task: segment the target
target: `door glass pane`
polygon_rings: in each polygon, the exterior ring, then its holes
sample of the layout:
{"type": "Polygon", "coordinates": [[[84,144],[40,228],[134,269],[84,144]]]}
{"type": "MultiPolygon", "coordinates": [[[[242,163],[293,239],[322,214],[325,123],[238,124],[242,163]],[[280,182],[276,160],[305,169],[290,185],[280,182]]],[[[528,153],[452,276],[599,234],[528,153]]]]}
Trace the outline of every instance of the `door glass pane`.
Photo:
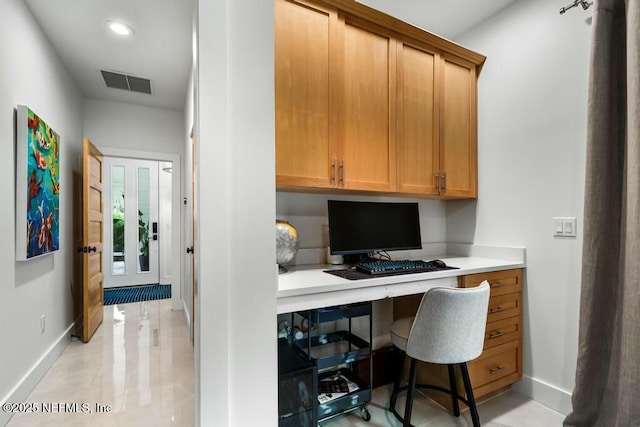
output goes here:
{"type": "Polygon", "coordinates": [[[138,272],[149,272],[149,214],[150,196],[149,192],[150,188],[150,172],[149,168],[138,168],[138,183],[137,187],[138,195],[137,199],[138,203],[138,272]]]}
{"type": "Polygon", "coordinates": [[[111,175],[111,197],[113,226],[112,231],[112,275],[123,275],[126,273],[125,264],[125,220],[124,214],[125,210],[125,170],[124,166],[112,166],[111,175]]]}

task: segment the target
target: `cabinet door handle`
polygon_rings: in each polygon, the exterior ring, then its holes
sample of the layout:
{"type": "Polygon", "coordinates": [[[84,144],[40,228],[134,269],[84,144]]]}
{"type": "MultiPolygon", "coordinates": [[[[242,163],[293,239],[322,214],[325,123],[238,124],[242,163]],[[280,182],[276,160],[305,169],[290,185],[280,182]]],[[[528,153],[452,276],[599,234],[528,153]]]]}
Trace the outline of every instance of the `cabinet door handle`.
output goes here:
{"type": "Polygon", "coordinates": [[[337,160],[335,159],[332,160],[331,171],[331,181],[332,185],[336,185],[337,173],[337,160]]]}
{"type": "Polygon", "coordinates": [[[440,175],[439,171],[435,173],[436,184],[437,192],[439,193],[441,192],[440,185],[440,175]]]}
{"type": "Polygon", "coordinates": [[[488,311],[491,313],[495,313],[500,312],[506,310],[503,307],[499,306],[492,308],[488,311]]]}
{"type": "Polygon", "coordinates": [[[489,339],[494,339],[505,335],[505,332],[497,331],[489,334],[489,339]]]}
{"type": "Polygon", "coordinates": [[[446,191],[446,172],[443,172],[442,175],[442,183],[443,181],[442,187],[442,191],[446,191]]]}
{"type": "Polygon", "coordinates": [[[342,184],[343,186],[345,183],[345,171],[344,160],[341,160],[340,165],[340,181],[342,184]]]}
{"type": "Polygon", "coordinates": [[[490,368],[489,371],[490,375],[492,375],[502,371],[507,367],[504,366],[498,366],[494,368],[490,368]]]}

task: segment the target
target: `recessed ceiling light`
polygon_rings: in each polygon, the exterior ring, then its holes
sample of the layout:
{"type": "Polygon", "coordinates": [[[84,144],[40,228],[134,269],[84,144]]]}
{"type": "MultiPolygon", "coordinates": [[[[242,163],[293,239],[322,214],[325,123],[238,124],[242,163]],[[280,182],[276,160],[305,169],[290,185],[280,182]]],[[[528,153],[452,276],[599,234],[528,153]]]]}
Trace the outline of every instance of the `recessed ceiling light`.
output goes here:
{"type": "Polygon", "coordinates": [[[111,31],[119,35],[124,36],[130,36],[134,34],[134,30],[130,27],[125,24],[115,21],[107,21],[105,24],[111,31]]]}

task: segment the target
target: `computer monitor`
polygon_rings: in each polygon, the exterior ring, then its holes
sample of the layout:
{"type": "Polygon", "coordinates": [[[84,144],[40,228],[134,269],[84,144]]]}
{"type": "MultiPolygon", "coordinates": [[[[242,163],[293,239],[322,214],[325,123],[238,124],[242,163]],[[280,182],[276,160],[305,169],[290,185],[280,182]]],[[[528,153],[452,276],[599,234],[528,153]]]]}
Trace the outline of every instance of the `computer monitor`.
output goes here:
{"type": "Polygon", "coordinates": [[[406,203],[360,202],[328,200],[329,243],[332,254],[364,254],[379,251],[422,249],[419,219],[418,203],[406,203]]]}

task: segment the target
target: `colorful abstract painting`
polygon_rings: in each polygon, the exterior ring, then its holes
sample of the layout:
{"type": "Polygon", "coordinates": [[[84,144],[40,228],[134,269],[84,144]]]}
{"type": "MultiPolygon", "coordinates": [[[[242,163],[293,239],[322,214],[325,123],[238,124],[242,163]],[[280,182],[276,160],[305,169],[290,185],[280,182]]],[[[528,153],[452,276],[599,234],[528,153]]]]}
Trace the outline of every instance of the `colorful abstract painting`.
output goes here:
{"type": "Polygon", "coordinates": [[[16,232],[16,259],[27,260],[42,255],[48,254],[59,249],[59,228],[60,164],[59,160],[60,146],[59,135],[35,113],[26,106],[17,106],[17,149],[16,232]]]}

